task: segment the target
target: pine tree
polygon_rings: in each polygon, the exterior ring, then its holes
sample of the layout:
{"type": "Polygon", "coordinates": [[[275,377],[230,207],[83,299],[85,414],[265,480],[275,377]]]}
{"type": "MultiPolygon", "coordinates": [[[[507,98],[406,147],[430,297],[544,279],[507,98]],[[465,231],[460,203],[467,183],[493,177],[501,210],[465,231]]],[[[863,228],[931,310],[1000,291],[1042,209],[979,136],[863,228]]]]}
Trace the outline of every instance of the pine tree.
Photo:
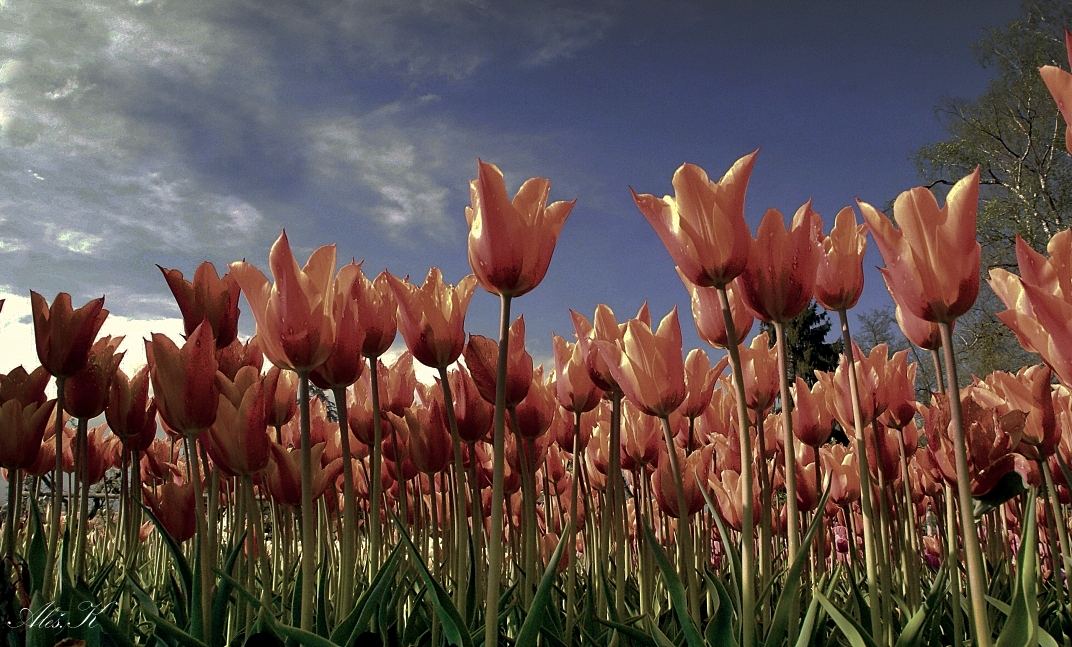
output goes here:
{"type": "MultiPolygon", "coordinates": [[[[814,300],[802,313],[785,325],[789,377],[791,382],[799,375],[810,386],[816,382],[814,370],[831,371],[837,368],[843,344],[840,339],[830,343],[826,341],[832,327],[831,323],[825,310],[820,312],[814,300]]],[[[761,330],[768,332],[771,348],[777,343],[773,324],[761,323],[761,330]]]]}

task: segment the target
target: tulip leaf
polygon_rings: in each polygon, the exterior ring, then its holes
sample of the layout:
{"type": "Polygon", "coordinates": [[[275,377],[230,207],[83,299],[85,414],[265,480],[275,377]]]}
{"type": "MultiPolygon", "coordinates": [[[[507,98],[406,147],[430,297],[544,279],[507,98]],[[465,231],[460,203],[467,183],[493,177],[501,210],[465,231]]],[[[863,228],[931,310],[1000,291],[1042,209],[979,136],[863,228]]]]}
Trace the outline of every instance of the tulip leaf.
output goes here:
{"type": "MultiPolygon", "coordinates": [[[[213,635],[212,642],[215,646],[224,644],[224,630],[227,623],[227,607],[230,597],[232,586],[230,578],[222,578],[213,601],[212,614],[213,635]]],[[[222,573],[227,575],[231,574],[248,532],[244,530],[236,541],[225,562],[224,568],[222,573]]]]}
{"type": "MultiPolygon", "coordinates": [[[[26,630],[26,647],[53,647],[56,642],[55,631],[45,623],[28,623],[26,630]]],[[[31,618],[41,618],[43,613],[47,613],[46,608],[47,604],[39,592],[34,592],[31,602],[29,612],[31,618]]]]}
{"type": "Polygon", "coordinates": [[[635,643],[648,647],[659,647],[651,636],[633,627],[616,622],[596,617],[595,620],[599,623],[607,627],[618,631],[620,634],[625,636],[635,643]]]}
{"type": "MultiPolygon", "coordinates": [[[[292,591],[291,602],[291,626],[300,626],[301,622],[301,608],[302,602],[301,595],[302,587],[303,569],[298,568],[295,580],[295,585],[292,591]]],[[[288,645],[296,644],[294,638],[288,636],[286,641],[288,645]]]]}
{"type": "Polygon", "coordinates": [[[943,563],[939,569],[928,595],[923,604],[911,617],[897,639],[895,647],[918,647],[922,644],[925,628],[940,606],[948,587],[947,577],[948,573],[947,564],[943,563]]]}
{"type": "Polygon", "coordinates": [[[1007,619],[998,637],[995,647],[1014,647],[1034,645],[1038,644],[1038,609],[1036,572],[1037,552],[1037,527],[1035,490],[1031,489],[1026,497],[1024,505],[1024,520],[1021,541],[1017,556],[1017,571],[1007,619]]]}
{"type": "Polygon", "coordinates": [[[160,632],[187,647],[208,647],[203,642],[190,635],[172,623],[161,616],[148,610],[147,608],[143,608],[142,613],[156,626],[156,631],[160,632]]]}
{"type": "Polygon", "coordinates": [[[45,539],[45,534],[41,520],[39,508],[35,496],[29,496],[33,530],[29,548],[28,562],[31,578],[31,593],[37,593],[43,588],[47,557],[47,547],[45,539]]]}
{"type": "Polygon", "coordinates": [[[317,591],[316,618],[315,622],[317,635],[326,638],[329,634],[327,612],[327,577],[328,569],[324,563],[321,563],[317,591]]]}
{"type": "Polygon", "coordinates": [[[733,647],[737,645],[737,641],[733,627],[733,620],[734,612],[728,591],[723,583],[717,578],[712,576],[708,571],[704,575],[709,589],[713,589],[711,597],[716,607],[711,611],[711,618],[708,623],[704,635],[708,645],[724,645],[733,647]]]}
{"type": "Polygon", "coordinates": [[[850,615],[845,614],[817,588],[813,593],[849,642],[852,647],[877,647],[877,645],[861,624],[850,615]]]}
{"type": "Polygon", "coordinates": [[[465,594],[467,615],[466,620],[467,626],[472,627],[475,621],[477,605],[476,597],[477,595],[477,577],[476,568],[477,562],[473,537],[468,524],[465,525],[467,534],[466,544],[468,548],[469,557],[468,564],[469,571],[466,590],[465,594]]]}
{"type": "Polygon", "coordinates": [[[394,518],[395,525],[398,529],[401,538],[409,552],[417,569],[419,575],[429,589],[433,605],[439,618],[446,638],[450,644],[466,647],[473,647],[473,643],[464,622],[447,593],[432,575],[398,519],[394,518]]]}
{"type": "Polygon", "coordinates": [[[566,542],[570,537],[569,533],[563,532],[546,568],[542,578],[515,643],[516,647],[535,647],[540,628],[543,623],[544,611],[551,598],[551,593],[557,574],[559,562],[566,542]]]}
{"type": "MultiPolygon", "coordinates": [[[[788,630],[793,602],[798,597],[802,579],[802,571],[809,554],[808,549],[799,550],[784,579],[785,585],[778,598],[767,637],[763,644],[767,647],[776,647],[781,644],[788,630]]],[[[803,547],[811,546],[815,536],[822,523],[822,514],[816,514],[800,544],[803,547]]],[[[818,504],[817,510],[824,510],[830,489],[828,485],[818,504]]],[[[793,622],[800,621],[797,617],[793,622]]]]}
{"type": "Polygon", "coordinates": [[[378,607],[380,600],[389,589],[394,587],[394,578],[398,565],[401,547],[400,543],[397,544],[379,570],[368,589],[363,592],[348,617],[337,625],[330,636],[331,641],[341,644],[353,644],[355,637],[367,629],[375,611],[378,607]]]}
{"type": "Polygon", "coordinates": [[[798,639],[796,643],[796,647],[807,647],[813,643],[813,636],[819,608],[819,601],[817,597],[813,596],[809,605],[799,632],[798,639]]]}
{"type": "Polygon", "coordinates": [[[654,555],[657,564],[663,575],[670,596],[671,604],[681,626],[688,647],[703,647],[704,643],[702,635],[688,611],[688,602],[685,589],[674,567],[669,561],[650,528],[645,520],[643,525],[646,543],[654,555]]]}
{"type": "Polygon", "coordinates": [[[290,641],[294,641],[303,647],[340,647],[328,639],[321,637],[311,632],[305,631],[296,627],[281,624],[273,622],[273,629],[284,637],[290,641]]]}
{"type": "Polygon", "coordinates": [[[651,617],[646,616],[645,619],[652,636],[657,646],[658,647],[677,647],[660,629],[657,624],[651,617]]]}
{"type": "Polygon", "coordinates": [[[192,600],[191,593],[193,589],[193,572],[178,543],[170,536],[162,523],[156,516],[151,509],[135,499],[135,501],[142,509],[153,523],[160,534],[174,561],[180,576],[180,582],[184,596],[188,602],[192,600]]]}

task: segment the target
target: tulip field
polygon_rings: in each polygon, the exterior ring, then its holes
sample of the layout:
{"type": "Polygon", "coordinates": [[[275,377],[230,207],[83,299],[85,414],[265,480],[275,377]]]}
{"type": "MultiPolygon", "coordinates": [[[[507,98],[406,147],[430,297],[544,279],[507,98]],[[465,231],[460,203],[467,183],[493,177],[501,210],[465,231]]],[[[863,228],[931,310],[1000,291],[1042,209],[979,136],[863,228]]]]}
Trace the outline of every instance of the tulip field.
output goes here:
{"type": "MultiPolygon", "coordinates": [[[[570,312],[575,338],[553,337],[554,365],[534,367],[513,302],[540,285],[573,202],[549,202],[550,181],[530,178],[511,199],[499,168],[480,160],[467,211],[470,275],[449,286],[435,267],[420,285],[385,272],[370,280],[358,262],[338,267],[334,245],[321,246],[300,266],[284,231],[268,253],[267,273],[242,260],[220,272],[205,262],[188,278],[178,269],[159,268],[184,317],[185,337],[145,339],[145,363],[129,377],[120,367],[119,338],[97,336],[108,314],[101,297],[76,308],[69,295],[30,295],[39,367],[19,367],[0,377],[0,461],[8,486],[0,549],[0,644],[7,646],[454,645],[639,646],[1072,646],[1072,470],[1072,229],[1053,235],[1044,254],[1017,238],[1018,272],[982,268],[976,232],[980,171],[962,178],[940,202],[926,187],[906,190],[894,202],[891,218],[864,201],[836,213],[829,230],[808,202],[790,220],[769,209],[753,235],[743,213],[755,152],[738,159],[717,183],[696,165],[684,164],[672,175],[673,196],[632,193],[637,208],[663,241],[688,291],[698,336],[715,350],[684,349],[679,313],[570,312]],[[997,315],[1039,361],[1014,373],[959,376],[952,347],[954,322],[973,308],[981,289],[991,289],[1007,308],[997,315]],[[851,337],[849,314],[864,290],[862,264],[868,233],[884,259],[883,277],[902,332],[939,378],[936,391],[919,398],[910,351],[858,347],[851,337]],[[814,301],[838,319],[844,352],[835,371],[793,375],[785,327],[814,301]],[[477,287],[501,297],[499,331],[466,330],[465,312],[477,287]],[[238,338],[240,297],[257,325],[253,338],[238,338]],[[388,365],[382,359],[398,335],[408,350],[388,365]],[[415,379],[415,362],[437,372],[432,384],[415,379]],[[772,330],[752,334],[756,317],[772,330]]],[[[1072,121],[1072,74],[1050,65],[1039,70],[1067,121],[1072,121]]]]}

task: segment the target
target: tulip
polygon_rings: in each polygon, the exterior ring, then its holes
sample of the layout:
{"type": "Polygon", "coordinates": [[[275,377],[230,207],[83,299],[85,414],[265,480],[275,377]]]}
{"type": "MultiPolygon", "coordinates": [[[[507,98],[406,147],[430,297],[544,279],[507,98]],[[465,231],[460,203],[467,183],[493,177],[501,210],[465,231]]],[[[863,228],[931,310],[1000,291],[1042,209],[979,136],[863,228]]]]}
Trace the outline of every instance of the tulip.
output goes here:
{"type": "Polygon", "coordinates": [[[846,507],[859,500],[861,493],[858,463],[856,454],[850,446],[833,444],[820,447],[820,454],[824,470],[831,474],[830,501],[838,507],[846,507]]]}
{"type": "Polygon", "coordinates": [[[41,448],[46,427],[51,420],[56,401],[50,400],[44,403],[31,402],[25,405],[16,399],[9,399],[0,406],[0,466],[10,470],[32,467],[37,460],[41,448]]]}
{"type": "Polygon", "coordinates": [[[664,417],[677,410],[685,399],[684,363],[681,352],[682,343],[680,327],[676,307],[661,321],[656,333],[643,322],[633,318],[628,322],[620,345],[601,340],[594,341],[615,380],[621,388],[625,396],[636,406],[649,415],[664,417]]]}
{"type": "Polygon", "coordinates": [[[259,372],[262,368],[264,356],[256,336],[253,336],[244,343],[236,339],[227,346],[217,350],[218,370],[224,374],[229,380],[234,380],[238,370],[245,366],[254,366],[259,372]]]}
{"type": "MultiPolygon", "coordinates": [[[[265,481],[268,491],[277,502],[296,509],[304,504],[304,493],[301,460],[301,453],[297,451],[289,451],[275,443],[271,444],[272,459],[266,468],[265,481]]],[[[309,492],[310,496],[314,501],[323,496],[328,487],[338,478],[342,468],[341,459],[336,459],[326,466],[321,466],[321,457],[327,446],[322,443],[311,448],[311,463],[313,475],[309,492]]]]}
{"type": "Polygon", "coordinates": [[[778,392],[777,354],[775,349],[770,346],[768,332],[763,332],[754,337],[749,347],[742,346],[739,350],[743,376],[743,387],[748,408],[763,413],[771,407],[778,392]]]}
{"type": "Polygon", "coordinates": [[[151,341],[145,341],[146,354],[158,411],[165,422],[173,429],[187,436],[195,436],[210,427],[216,418],[217,404],[219,392],[215,379],[217,365],[211,327],[207,324],[199,327],[190,334],[181,349],[165,335],[154,333],[151,341]]]}
{"type": "Polygon", "coordinates": [[[351,263],[340,270],[333,284],[332,313],[336,333],[330,354],[325,362],[310,372],[310,380],[321,389],[330,390],[340,387],[344,388],[353,384],[360,376],[364,367],[363,350],[365,327],[360,323],[357,281],[360,265],[351,263]]]}
{"type": "Polygon", "coordinates": [[[92,347],[84,369],[64,380],[64,410],[74,418],[93,418],[103,413],[108,400],[110,383],[125,353],[116,353],[117,347],[123,342],[123,337],[113,338],[109,336],[97,340],[92,347]]]}
{"type": "Polygon", "coordinates": [[[29,374],[21,365],[13,369],[6,375],[0,375],[0,402],[5,402],[9,400],[17,400],[25,406],[32,403],[43,404],[46,400],[45,389],[50,379],[48,371],[42,365],[29,374]]]}
{"type": "Polygon", "coordinates": [[[109,426],[113,433],[122,439],[130,451],[144,451],[152,441],[157,432],[155,400],[148,395],[150,378],[148,365],[143,365],[135,374],[133,378],[128,378],[122,370],[117,368],[109,390],[108,401],[104,412],[109,426]]]}
{"type": "MultiPolygon", "coordinates": [[[[1050,93],[1054,99],[1066,123],[1065,137],[1066,141],[1066,148],[1072,153],[1072,126],[1067,125],[1072,123],[1072,75],[1055,66],[1046,65],[1039,68],[1039,72],[1050,93]]],[[[1066,43],[1070,65],[1072,65],[1072,37],[1066,27],[1065,31],[1066,43]]]]}
{"type": "Polygon", "coordinates": [[[187,541],[195,535],[197,526],[194,505],[198,495],[194,484],[190,482],[181,485],[171,481],[161,487],[159,497],[151,488],[144,488],[143,493],[145,501],[171,538],[180,543],[187,541]]]}
{"type": "Polygon", "coordinates": [[[819,381],[810,389],[807,384],[801,377],[797,375],[794,386],[792,415],[793,419],[793,432],[802,443],[813,448],[817,448],[826,443],[833,429],[832,425],[833,417],[829,409],[826,383],[819,381]]]}
{"type": "Polygon", "coordinates": [[[258,375],[253,367],[247,367],[240,370],[235,382],[231,382],[221,373],[217,373],[217,381],[224,396],[218,399],[217,416],[204,439],[206,449],[215,464],[230,476],[250,476],[264,470],[270,459],[270,439],[267,433],[266,412],[274,394],[269,392],[270,383],[258,375]]]}
{"type": "Polygon", "coordinates": [[[393,344],[397,330],[396,314],[397,304],[389,282],[390,274],[386,271],[382,272],[371,282],[359,268],[354,280],[351,297],[357,301],[358,324],[363,327],[363,336],[362,353],[366,358],[374,359],[384,354],[393,344]]]}
{"type": "Polygon", "coordinates": [[[409,455],[418,471],[430,475],[445,471],[450,463],[451,451],[451,440],[441,400],[433,398],[424,406],[414,407],[406,413],[405,420],[409,430],[409,455]]]}
{"type": "MultiPolygon", "coordinates": [[[[510,341],[507,362],[507,377],[505,406],[509,409],[516,407],[526,396],[533,378],[533,363],[531,355],[525,350],[525,328],[523,316],[517,318],[510,328],[510,341]]],[[[466,365],[481,397],[490,404],[494,404],[496,384],[496,365],[498,353],[498,345],[495,340],[477,335],[471,335],[464,351],[466,365]]]]}
{"type": "Polygon", "coordinates": [[[633,197],[639,209],[658,234],[678,267],[690,282],[701,287],[724,287],[746,268],[751,245],[750,233],[744,218],[744,203],[747,186],[757,151],[738,160],[718,183],[712,182],[700,167],[686,163],[675,171],[673,181],[675,197],[667,196],[660,199],[648,194],[639,195],[633,192],[633,197]]]}
{"type": "Polygon", "coordinates": [[[941,334],[937,324],[919,318],[904,309],[899,305],[895,304],[895,317],[899,327],[907,339],[913,344],[925,350],[934,351],[942,347],[941,334]]]}
{"type": "Polygon", "coordinates": [[[183,320],[186,335],[189,336],[199,324],[206,319],[210,322],[217,349],[224,349],[237,339],[239,313],[238,304],[240,289],[234,276],[229,272],[220,278],[213,264],[207,261],[200,264],[195,272],[193,282],[185,280],[181,271],[174,269],[166,269],[157,265],[163,274],[178,304],[183,320]]]}
{"type": "Polygon", "coordinates": [[[541,365],[534,371],[531,378],[531,385],[525,398],[516,408],[517,430],[524,439],[533,440],[543,436],[549,429],[556,414],[557,409],[553,384],[543,379],[543,370],[541,365]]]}
{"type": "Polygon", "coordinates": [[[415,359],[432,368],[445,368],[454,362],[461,354],[464,344],[464,317],[478,279],[472,275],[465,276],[455,287],[444,284],[440,270],[432,267],[422,287],[418,288],[407,281],[389,275],[387,279],[399,306],[399,327],[410,351],[415,359]]]}
{"type": "Polygon", "coordinates": [[[866,246],[866,224],[856,225],[855,214],[851,207],[844,207],[835,218],[835,223],[829,235],[820,241],[821,251],[816,275],[814,292],[816,301],[828,311],[848,310],[855,306],[863,290],[863,273],[862,264],[866,246]]]}
{"type": "Polygon", "coordinates": [[[929,189],[918,187],[900,194],[894,203],[894,217],[900,229],[895,229],[886,217],[869,204],[860,202],[859,206],[887,267],[881,269],[894,300],[903,308],[918,318],[937,323],[949,323],[969,310],[976,300],[979,287],[978,274],[981,248],[976,238],[976,216],[978,200],[979,172],[977,168],[973,173],[957,182],[947,195],[946,205],[940,208],[929,189]]]}
{"type": "Polygon", "coordinates": [[[758,229],[750,251],[748,265],[738,281],[745,304],[759,317],[765,321],[784,324],[802,312],[812,298],[820,251],[816,242],[822,227],[821,219],[808,202],[799,208],[793,218],[790,229],[786,231],[782,215],[775,209],[768,210],[758,229]]]}
{"type": "MultiPolygon", "coordinates": [[[[697,286],[689,281],[678,268],[679,276],[690,293],[691,308],[699,337],[715,348],[728,348],[728,336],[717,289],[697,286]]],[[[736,339],[743,340],[748,336],[754,321],[753,315],[741,299],[737,278],[725,286],[736,339]]]]}
{"type": "Polygon", "coordinates": [[[466,207],[466,218],[470,229],[468,243],[469,261],[480,285],[493,294],[512,297],[521,296],[538,285],[546,273],[561,229],[576,201],[560,201],[546,206],[551,182],[542,178],[531,178],[524,183],[511,202],[508,198],[502,172],[495,166],[478,160],[478,178],[470,182],[471,206],[466,207]]]}
{"type": "MultiPolygon", "coordinates": [[[[709,447],[688,456],[678,456],[678,462],[683,464],[681,475],[685,498],[686,507],[684,516],[687,518],[702,510],[705,502],[699,483],[708,483],[708,470],[712,449],[709,447]]],[[[652,491],[661,510],[670,517],[681,520],[682,516],[676,497],[675,482],[670,466],[670,461],[660,459],[659,466],[651,477],[652,491]]]]}
{"type": "Polygon", "coordinates": [[[268,425],[279,429],[290,421],[297,412],[298,404],[297,394],[298,390],[298,383],[297,374],[291,371],[285,371],[276,366],[272,366],[267,372],[265,378],[266,387],[269,392],[274,392],[274,397],[266,413],[266,421],[268,425]]]}
{"type": "Polygon", "coordinates": [[[558,335],[553,335],[553,347],[555,366],[555,394],[560,406],[576,414],[580,414],[593,409],[599,404],[602,392],[594,383],[585,365],[583,350],[579,343],[570,343],[558,335]]]}

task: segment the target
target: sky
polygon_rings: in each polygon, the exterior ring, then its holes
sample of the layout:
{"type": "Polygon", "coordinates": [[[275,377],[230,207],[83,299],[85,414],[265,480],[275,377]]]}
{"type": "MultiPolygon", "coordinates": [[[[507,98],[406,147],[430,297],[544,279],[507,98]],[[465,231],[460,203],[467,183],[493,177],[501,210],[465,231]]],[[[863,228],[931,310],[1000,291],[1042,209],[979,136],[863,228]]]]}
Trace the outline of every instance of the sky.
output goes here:
{"type": "MultiPolygon", "coordinates": [[[[245,259],[267,271],[268,249],[284,227],[301,264],[320,245],[335,243],[339,261],[362,260],[370,277],[385,269],[420,282],[434,265],[453,283],[469,273],[464,212],[479,158],[501,167],[510,195],[530,176],[550,179],[552,200],[576,200],[542,285],[513,303],[513,313],[525,315],[529,350],[538,362],[551,362],[551,333],[572,336],[569,308],[591,317],[598,302],[609,304],[623,321],[647,299],[657,320],[677,304],[687,347],[702,346],[692,323],[688,299],[667,252],[630,197],[629,188],[659,196],[672,193],[671,176],[684,161],[700,165],[716,180],[744,154],[760,149],[749,186],[745,212],[753,230],[768,207],[789,217],[809,198],[829,229],[837,211],[857,198],[881,207],[920,182],[910,155],[944,136],[934,108],[945,98],[978,96],[992,74],[978,65],[970,45],[1020,14],[1016,2],[941,0],[790,2],[526,2],[475,0],[0,0],[0,298],[0,373],[20,364],[36,366],[28,296],[33,289],[51,301],[59,291],[71,293],[76,306],[103,294],[111,314],[103,333],[127,335],[125,368],[145,363],[141,339],[156,331],[177,337],[182,328],[177,307],[156,264],[188,275],[206,259],[223,272],[229,262],[245,259]]],[[[499,299],[479,289],[468,310],[468,333],[496,336],[499,299]]],[[[870,243],[862,312],[891,303],[875,267],[882,262],[870,243]]],[[[254,321],[243,301],[242,333],[253,334],[254,321]]]]}

